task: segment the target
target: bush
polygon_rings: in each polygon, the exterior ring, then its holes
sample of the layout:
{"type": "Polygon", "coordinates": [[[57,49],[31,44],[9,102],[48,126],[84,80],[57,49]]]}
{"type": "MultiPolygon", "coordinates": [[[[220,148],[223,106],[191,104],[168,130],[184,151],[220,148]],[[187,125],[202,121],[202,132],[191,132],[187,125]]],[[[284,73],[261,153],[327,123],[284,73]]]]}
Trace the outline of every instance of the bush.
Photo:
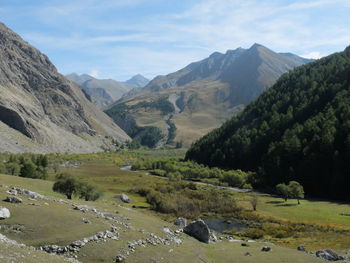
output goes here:
{"type": "Polygon", "coordinates": [[[249,228],[245,230],[240,234],[243,235],[245,237],[247,237],[253,239],[260,239],[264,237],[264,231],[260,229],[254,228],[249,228]]]}
{"type": "Polygon", "coordinates": [[[86,202],[87,201],[94,201],[101,197],[101,192],[95,188],[95,187],[87,183],[83,182],[80,181],[68,174],[59,174],[61,175],[57,176],[57,180],[54,184],[53,187],[53,191],[61,193],[66,195],[68,199],[72,199],[73,196],[77,196],[80,198],[84,198],[86,202]]]}

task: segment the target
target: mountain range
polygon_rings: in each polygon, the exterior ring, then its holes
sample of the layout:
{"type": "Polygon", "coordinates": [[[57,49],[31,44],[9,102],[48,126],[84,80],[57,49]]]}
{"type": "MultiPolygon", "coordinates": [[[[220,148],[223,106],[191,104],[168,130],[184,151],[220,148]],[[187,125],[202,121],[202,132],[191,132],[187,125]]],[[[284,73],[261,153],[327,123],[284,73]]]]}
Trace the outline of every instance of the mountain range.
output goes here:
{"type": "Polygon", "coordinates": [[[248,49],[239,48],[222,53],[216,52],[204,59],[190,64],[184,68],[164,76],[157,76],[143,88],[128,93],[115,103],[108,107],[106,111],[124,130],[132,136],[139,136],[135,134],[131,134],[130,130],[136,130],[132,127],[153,126],[159,128],[166,139],[162,142],[172,143],[181,141],[185,146],[189,146],[192,142],[215,128],[219,127],[222,123],[243,109],[245,105],[257,98],[266,88],[274,84],[281,75],[296,67],[312,61],[290,53],[277,53],[259,44],[255,44],[248,49]],[[155,107],[160,102],[170,104],[174,111],[165,113],[162,109],[155,107]]]}
{"type": "Polygon", "coordinates": [[[149,80],[141,75],[137,74],[130,79],[124,82],[120,82],[112,79],[98,79],[86,74],[79,75],[75,73],[67,74],[66,77],[82,87],[83,90],[90,96],[93,103],[100,108],[103,108],[111,104],[121,98],[125,94],[131,90],[136,90],[143,87],[148,84],[149,80]]]}
{"type": "Polygon", "coordinates": [[[118,141],[128,140],[129,136],[122,130],[107,116],[93,105],[78,86],[57,72],[56,68],[45,55],[23,40],[15,33],[1,23],[0,28],[0,152],[96,152],[110,146],[112,138],[118,141]]]}
{"type": "Polygon", "coordinates": [[[312,196],[349,200],[350,140],[350,46],[344,52],[336,53],[309,64],[297,68],[280,78],[277,83],[265,92],[255,101],[248,105],[243,112],[196,142],[187,153],[187,158],[211,166],[253,171],[257,174],[252,183],[257,187],[270,187],[291,181],[298,181],[303,185],[307,194],[312,196]]]}

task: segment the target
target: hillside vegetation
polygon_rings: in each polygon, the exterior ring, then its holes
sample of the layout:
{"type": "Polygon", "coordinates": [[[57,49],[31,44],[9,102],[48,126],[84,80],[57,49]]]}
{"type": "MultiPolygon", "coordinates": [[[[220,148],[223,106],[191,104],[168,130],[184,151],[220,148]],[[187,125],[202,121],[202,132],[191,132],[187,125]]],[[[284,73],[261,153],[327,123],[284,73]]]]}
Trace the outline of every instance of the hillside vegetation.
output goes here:
{"type": "Polygon", "coordinates": [[[237,169],[256,171],[258,175],[255,181],[256,186],[274,186],[279,183],[295,180],[303,184],[307,194],[332,198],[349,199],[348,188],[350,181],[349,173],[350,167],[350,85],[350,46],[343,52],[332,55],[307,65],[297,68],[291,72],[282,76],[274,86],[266,91],[261,97],[247,107],[242,114],[227,121],[224,125],[205,136],[196,142],[187,153],[186,158],[211,166],[216,166],[237,169]]]}

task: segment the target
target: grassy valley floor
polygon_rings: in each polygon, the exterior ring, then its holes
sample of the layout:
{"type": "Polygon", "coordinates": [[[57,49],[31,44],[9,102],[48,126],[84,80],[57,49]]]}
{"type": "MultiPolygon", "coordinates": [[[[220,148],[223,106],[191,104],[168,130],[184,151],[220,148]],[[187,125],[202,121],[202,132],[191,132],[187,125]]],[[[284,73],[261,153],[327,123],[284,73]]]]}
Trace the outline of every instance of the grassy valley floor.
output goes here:
{"type": "Polygon", "coordinates": [[[280,199],[264,194],[259,195],[259,201],[256,213],[252,212],[249,201],[251,197],[249,193],[232,193],[236,199],[239,206],[243,209],[240,214],[241,219],[252,220],[252,215],[258,218],[259,223],[265,231],[264,237],[254,242],[245,242],[250,237],[244,237],[239,233],[224,233],[218,235],[219,242],[207,244],[202,243],[182,233],[171,235],[183,241],[180,245],[175,243],[152,245],[148,243],[144,246],[128,243],[137,240],[146,240],[153,235],[165,239],[168,235],[164,230],[164,226],[172,231],[179,229],[171,223],[176,214],[162,214],[151,210],[146,198],[135,193],[134,189],[141,186],[150,187],[156,184],[169,185],[169,179],[148,175],[143,172],[133,172],[120,170],[120,168],[131,163],[145,155],[150,156],[166,155],[170,158],[181,156],[181,152],[168,151],[146,152],[139,151],[113,154],[79,155],[53,155],[49,157],[51,163],[57,163],[61,165],[50,170],[49,180],[30,179],[7,175],[0,175],[0,200],[6,199],[8,187],[14,186],[31,190],[48,197],[43,200],[30,200],[21,196],[23,203],[13,204],[2,201],[0,205],[11,210],[11,218],[0,221],[1,228],[0,232],[11,239],[29,246],[22,248],[0,242],[0,255],[8,260],[15,255],[23,259],[13,262],[65,262],[63,257],[51,256],[43,252],[34,250],[30,247],[38,247],[49,244],[66,245],[71,243],[110,229],[115,225],[120,236],[118,240],[108,239],[96,242],[89,242],[73,255],[83,263],[114,262],[116,255],[126,255],[125,262],[202,262],[249,262],[253,263],[308,262],[325,262],[313,256],[296,250],[297,245],[305,245],[308,250],[331,248],[344,252],[349,246],[350,217],[339,216],[350,211],[350,205],[323,201],[303,200],[301,205],[297,205],[295,200],[284,202],[280,199]],[[76,199],[68,202],[65,196],[51,191],[56,172],[68,172],[80,179],[94,184],[103,190],[103,197],[97,201],[89,202],[76,199]],[[295,224],[314,225],[320,226],[320,230],[311,235],[308,228],[303,232],[298,232],[292,236],[276,238],[269,229],[272,225],[281,224],[287,226],[295,224]],[[102,217],[91,210],[84,212],[73,209],[73,204],[93,206],[97,212],[106,213],[116,219],[118,223],[102,217]],[[119,198],[120,193],[126,193],[133,201],[128,204],[122,203],[119,198]],[[262,252],[261,248],[266,245],[272,247],[272,252],[262,252]],[[227,236],[241,241],[229,242],[227,236]],[[88,219],[92,224],[84,224],[83,218],[88,219]],[[136,248],[131,253],[130,246],[136,248]],[[248,251],[252,256],[245,256],[248,251]],[[49,261],[42,261],[45,257],[49,261]]]}

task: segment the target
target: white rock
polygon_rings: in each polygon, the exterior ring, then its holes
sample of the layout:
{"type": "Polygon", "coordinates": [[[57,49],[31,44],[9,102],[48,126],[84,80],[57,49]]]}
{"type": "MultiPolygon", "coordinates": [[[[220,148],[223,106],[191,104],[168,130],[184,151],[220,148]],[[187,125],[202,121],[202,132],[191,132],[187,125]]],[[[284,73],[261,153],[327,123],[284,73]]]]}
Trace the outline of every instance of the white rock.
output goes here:
{"type": "Polygon", "coordinates": [[[0,219],[3,219],[10,218],[11,215],[9,210],[8,209],[4,207],[0,207],[0,219]]]}

